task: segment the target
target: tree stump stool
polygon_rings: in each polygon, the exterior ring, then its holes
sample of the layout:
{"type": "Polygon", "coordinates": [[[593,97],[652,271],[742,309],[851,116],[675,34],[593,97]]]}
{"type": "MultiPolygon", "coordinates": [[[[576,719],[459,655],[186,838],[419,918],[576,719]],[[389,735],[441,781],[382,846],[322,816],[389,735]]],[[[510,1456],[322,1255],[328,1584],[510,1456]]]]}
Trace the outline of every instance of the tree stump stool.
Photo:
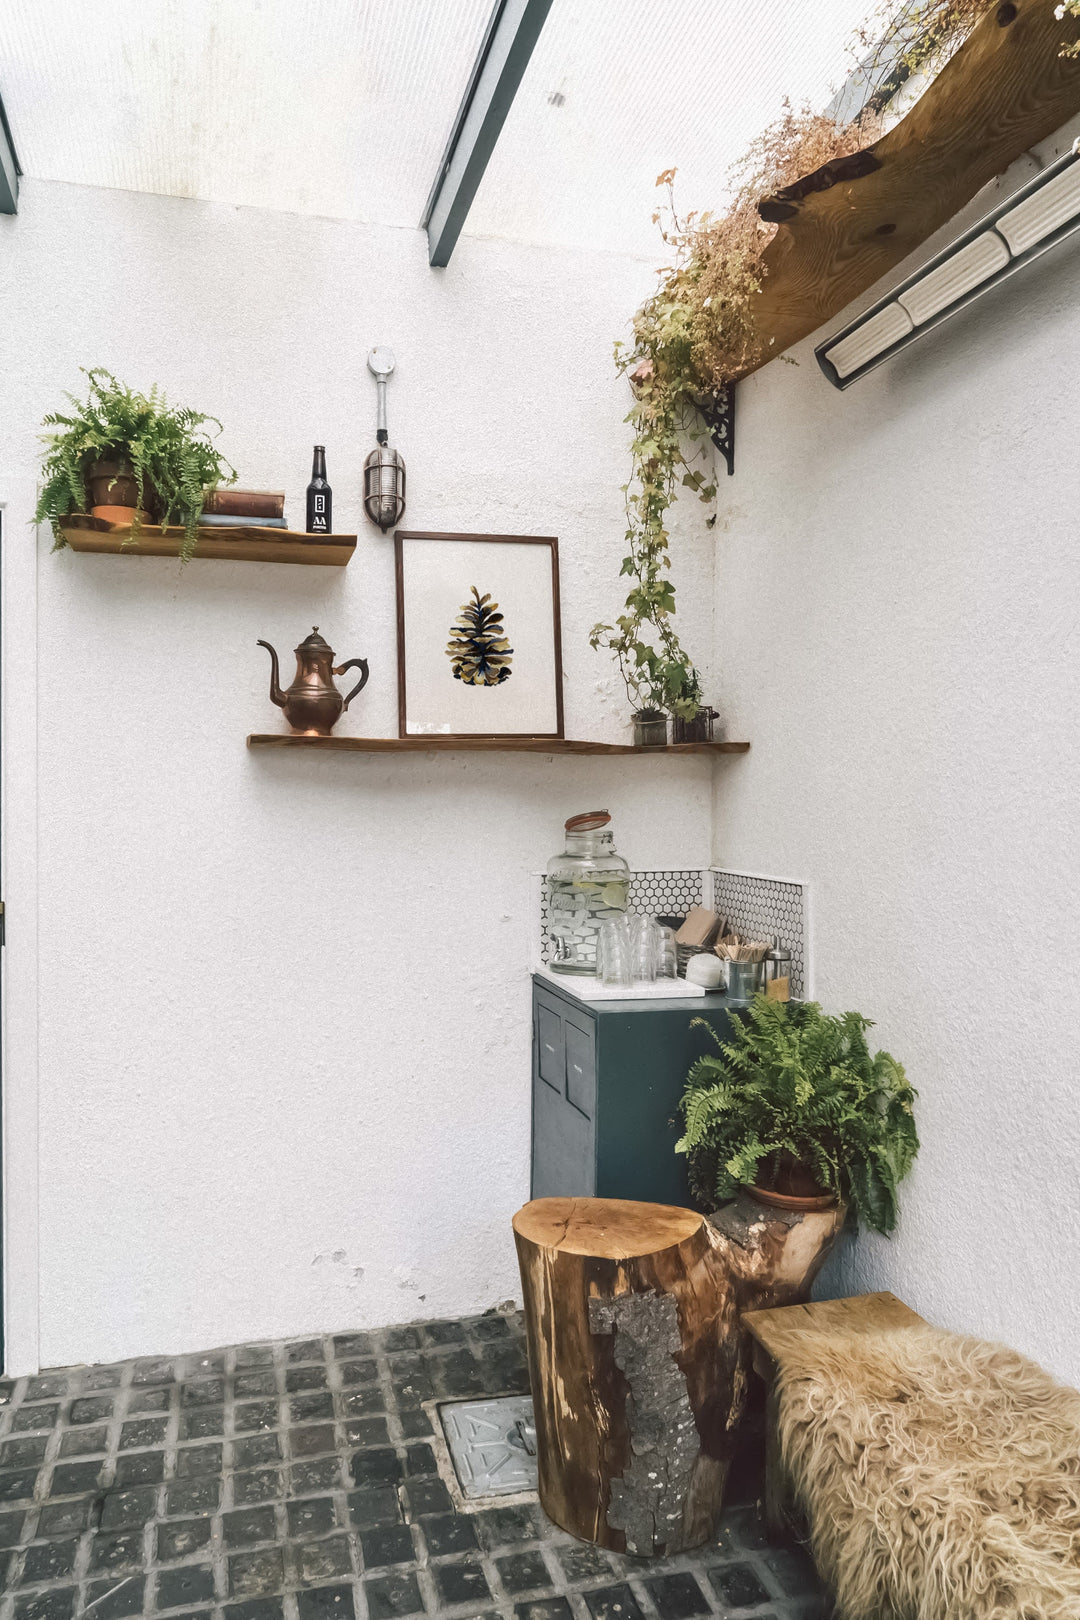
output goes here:
{"type": "Polygon", "coordinates": [[[523,1290],[536,1428],[540,1501],[551,1520],[580,1539],[641,1556],[660,1556],[714,1540],[751,1365],[750,1341],[739,1320],[743,1311],[802,1302],[844,1222],[842,1208],[805,1214],[764,1207],[745,1194],[709,1219],[685,1208],[591,1198],[546,1198],[527,1203],[513,1219],[523,1290]]]}

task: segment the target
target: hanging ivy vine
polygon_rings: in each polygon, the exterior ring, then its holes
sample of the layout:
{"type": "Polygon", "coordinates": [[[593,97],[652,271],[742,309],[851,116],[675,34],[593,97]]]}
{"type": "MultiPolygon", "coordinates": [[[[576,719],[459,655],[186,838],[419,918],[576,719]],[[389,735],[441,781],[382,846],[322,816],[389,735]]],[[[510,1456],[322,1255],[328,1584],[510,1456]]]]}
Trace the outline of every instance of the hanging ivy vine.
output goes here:
{"type": "Polygon", "coordinates": [[[680,719],[692,719],[702,704],[701,680],[673,625],[677,597],[670,573],[668,513],[682,488],[711,504],[718,493],[705,443],[708,431],[700,411],[727,383],[768,360],[768,345],[756,327],[753,304],[764,280],[763,256],[778,227],[761,219],[759,202],[829,162],[861,150],[882,134],[884,108],[909,77],[936,73],[987,9],[991,0],[931,0],[895,9],[895,2],[870,18],[854,40],[865,92],[861,113],[848,123],[785,103],[781,116],[762,133],[728,175],[733,202],[723,215],[676,213],[673,168],[657,177],[666,199],[652,216],[670,256],[656,290],[634,314],[631,341],[616,343],[615,362],[631,383],[631,478],[625,487],[628,549],[620,573],[632,581],[621,616],[593,627],[589,644],[613,653],[633,708],[663,710],[680,719]]]}

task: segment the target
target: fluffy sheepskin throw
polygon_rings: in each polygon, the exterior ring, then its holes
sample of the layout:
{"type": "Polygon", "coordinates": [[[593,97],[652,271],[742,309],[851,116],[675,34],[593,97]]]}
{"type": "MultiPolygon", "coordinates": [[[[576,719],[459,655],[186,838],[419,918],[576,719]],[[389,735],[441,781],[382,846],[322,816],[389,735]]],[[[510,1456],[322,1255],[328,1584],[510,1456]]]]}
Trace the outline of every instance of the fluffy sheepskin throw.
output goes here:
{"type": "Polygon", "coordinates": [[[795,1350],[785,1348],[779,1376],[779,1437],[791,1484],[809,1523],[815,1561],[836,1595],[840,1620],[1080,1620],[1080,1396],[1013,1351],[926,1326],[875,1336],[814,1334],[795,1350]]]}

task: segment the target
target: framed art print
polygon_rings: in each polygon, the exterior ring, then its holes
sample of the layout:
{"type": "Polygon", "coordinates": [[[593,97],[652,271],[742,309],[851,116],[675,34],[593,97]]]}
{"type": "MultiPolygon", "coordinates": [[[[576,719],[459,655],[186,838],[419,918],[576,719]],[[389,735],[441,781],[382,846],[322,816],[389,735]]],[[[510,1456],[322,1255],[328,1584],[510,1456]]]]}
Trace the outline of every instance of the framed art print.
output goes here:
{"type": "Polygon", "coordinates": [[[563,718],[558,543],[555,537],[426,533],[399,530],[395,533],[398,651],[399,736],[563,738],[563,718]]]}

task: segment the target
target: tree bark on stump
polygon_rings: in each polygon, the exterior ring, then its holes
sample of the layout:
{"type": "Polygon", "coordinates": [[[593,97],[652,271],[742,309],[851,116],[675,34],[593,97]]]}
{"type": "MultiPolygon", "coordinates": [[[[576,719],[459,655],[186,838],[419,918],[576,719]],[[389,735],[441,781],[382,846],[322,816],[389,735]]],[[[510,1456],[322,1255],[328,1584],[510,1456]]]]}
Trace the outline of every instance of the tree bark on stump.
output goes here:
{"type": "Polygon", "coordinates": [[[555,1198],[535,1200],[519,1210],[513,1222],[521,1272],[536,1426],[540,1501],[551,1520],[575,1536],[617,1551],[652,1557],[697,1546],[715,1537],[751,1365],[750,1342],[739,1321],[742,1311],[803,1302],[843,1223],[843,1209],[805,1213],[766,1208],[745,1194],[709,1219],[686,1209],[618,1200],[555,1198]]]}

